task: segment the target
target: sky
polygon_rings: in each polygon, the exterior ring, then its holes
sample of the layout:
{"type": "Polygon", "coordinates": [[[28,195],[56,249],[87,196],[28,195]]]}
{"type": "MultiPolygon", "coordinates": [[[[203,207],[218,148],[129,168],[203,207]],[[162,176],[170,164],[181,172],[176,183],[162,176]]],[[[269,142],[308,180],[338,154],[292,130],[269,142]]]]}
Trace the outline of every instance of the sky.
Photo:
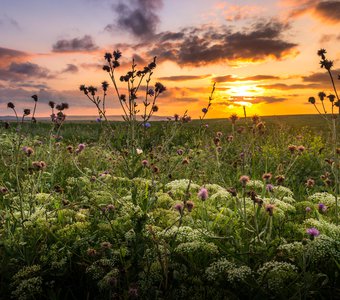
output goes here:
{"type": "MultiPolygon", "coordinates": [[[[100,87],[103,80],[111,81],[108,75],[102,68],[105,63],[104,54],[118,49],[122,52],[121,65],[116,71],[118,78],[131,68],[132,57],[140,70],[157,56],[157,66],[153,73],[151,83],[161,82],[168,90],[158,98],[159,116],[171,116],[176,113],[182,115],[187,109],[189,115],[196,118],[202,115],[202,109],[207,105],[213,82],[216,82],[216,90],[207,118],[224,118],[236,113],[242,115],[244,105],[249,115],[315,114],[315,108],[307,102],[310,96],[317,97],[319,92],[332,93],[332,87],[328,75],[319,65],[320,58],[315,54],[321,48],[327,49],[327,58],[334,61],[333,73],[336,80],[340,71],[340,1],[330,0],[251,0],[245,1],[195,0],[1,0],[0,21],[0,115],[12,115],[6,105],[10,101],[14,103],[19,113],[25,108],[33,108],[31,95],[38,95],[37,117],[50,115],[49,101],[69,103],[68,115],[96,115],[95,106],[78,90],[81,84],[100,87]]],[[[114,91],[110,87],[107,102],[107,114],[118,115],[122,113],[114,91]]],[[[126,85],[119,82],[120,89],[124,93],[126,85]]],[[[143,101],[141,94],[137,101],[143,101]]],[[[335,83],[340,87],[340,80],[335,83]]]]}

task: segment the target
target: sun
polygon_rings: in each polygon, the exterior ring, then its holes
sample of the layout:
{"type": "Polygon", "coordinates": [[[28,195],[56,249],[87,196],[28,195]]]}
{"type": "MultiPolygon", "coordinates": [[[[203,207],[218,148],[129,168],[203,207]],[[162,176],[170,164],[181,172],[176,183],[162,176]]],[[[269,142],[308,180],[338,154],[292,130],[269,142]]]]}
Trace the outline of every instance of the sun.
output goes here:
{"type": "MultiPolygon", "coordinates": [[[[255,85],[247,85],[242,84],[238,85],[235,85],[230,88],[228,92],[228,94],[232,97],[238,97],[251,98],[262,95],[263,93],[263,89],[258,87],[255,85]]],[[[249,100],[251,99],[246,99],[249,100]]]]}

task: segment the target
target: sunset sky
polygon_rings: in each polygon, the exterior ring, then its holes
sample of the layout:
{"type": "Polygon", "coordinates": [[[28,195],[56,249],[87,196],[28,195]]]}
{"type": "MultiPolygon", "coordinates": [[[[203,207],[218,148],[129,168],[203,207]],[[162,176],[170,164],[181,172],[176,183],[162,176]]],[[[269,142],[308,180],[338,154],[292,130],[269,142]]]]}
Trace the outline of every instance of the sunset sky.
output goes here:
{"type": "MultiPolygon", "coordinates": [[[[141,69],[157,55],[158,64],[153,76],[153,82],[160,81],[167,87],[166,93],[159,98],[159,115],[170,116],[176,113],[181,114],[187,109],[190,116],[198,117],[207,103],[213,81],[217,81],[217,89],[208,117],[227,117],[234,112],[241,114],[243,102],[247,102],[248,114],[270,115],[315,113],[314,108],[308,102],[308,97],[317,95],[319,91],[332,92],[330,81],[324,69],[319,68],[319,58],[316,54],[318,49],[325,48],[329,59],[334,60],[333,72],[336,79],[340,73],[340,1],[302,0],[251,0],[247,1],[195,0],[42,0],[1,0],[0,23],[0,115],[11,115],[11,111],[7,109],[7,102],[14,102],[19,111],[33,106],[31,95],[39,95],[38,116],[47,116],[49,112],[48,101],[69,102],[68,115],[95,115],[96,109],[78,89],[81,84],[98,86],[105,80],[110,81],[107,73],[102,70],[105,53],[118,49],[123,53],[122,66],[116,70],[118,75],[126,74],[133,56],[141,69]]],[[[121,114],[117,100],[112,92],[108,99],[108,114],[121,114]]],[[[340,87],[340,80],[335,82],[340,87]]]]}

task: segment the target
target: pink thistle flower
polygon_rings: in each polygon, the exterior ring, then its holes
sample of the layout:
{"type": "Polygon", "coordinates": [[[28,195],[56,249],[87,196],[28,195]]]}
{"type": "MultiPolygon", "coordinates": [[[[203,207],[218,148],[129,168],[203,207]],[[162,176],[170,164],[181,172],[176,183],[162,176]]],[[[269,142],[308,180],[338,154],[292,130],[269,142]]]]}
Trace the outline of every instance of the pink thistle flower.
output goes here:
{"type": "Polygon", "coordinates": [[[174,205],[174,209],[177,210],[181,215],[183,211],[183,204],[182,203],[178,203],[174,205]]]}
{"type": "Polygon", "coordinates": [[[198,193],[198,197],[203,201],[205,201],[208,197],[208,190],[206,188],[202,187],[198,193]]]}
{"type": "Polygon", "coordinates": [[[239,180],[244,187],[245,187],[247,183],[248,183],[250,179],[249,176],[245,175],[242,175],[239,180]]]}
{"type": "Polygon", "coordinates": [[[269,216],[273,216],[273,211],[275,207],[273,204],[267,204],[265,207],[266,212],[268,212],[269,216]]]}
{"type": "Polygon", "coordinates": [[[189,201],[186,202],[186,207],[189,213],[190,212],[191,212],[194,207],[194,202],[189,200],[189,201]]]}
{"type": "Polygon", "coordinates": [[[327,210],[327,206],[325,204],[321,203],[318,204],[318,209],[320,213],[325,213],[327,210]]]}
{"type": "Polygon", "coordinates": [[[316,237],[320,235],[320,234],[319,230],[313,227],[312,228],[308,228],[306,231],[306,232],[310,237],[311,241],[312,240],[316,237]]]}

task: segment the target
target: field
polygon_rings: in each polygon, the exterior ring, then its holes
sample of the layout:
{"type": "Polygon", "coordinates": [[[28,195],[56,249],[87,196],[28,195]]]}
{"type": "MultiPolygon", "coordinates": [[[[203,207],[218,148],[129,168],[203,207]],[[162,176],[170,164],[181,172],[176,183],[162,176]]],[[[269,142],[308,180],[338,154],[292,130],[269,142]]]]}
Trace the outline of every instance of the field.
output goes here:
{"type": "Polygon", "coordinates": [[[43,123],[1,124],[0,138],[0,299],[267,299],[340,299],[340,228],[338,224],[339,164],[340,151],[334,138],[334,132],[320,116],[312,115],[257,118],[195,120],[191,122],[179,117],[178,121],[151,122],[132,131],[131,122],[87,122],[43,123]]]}

